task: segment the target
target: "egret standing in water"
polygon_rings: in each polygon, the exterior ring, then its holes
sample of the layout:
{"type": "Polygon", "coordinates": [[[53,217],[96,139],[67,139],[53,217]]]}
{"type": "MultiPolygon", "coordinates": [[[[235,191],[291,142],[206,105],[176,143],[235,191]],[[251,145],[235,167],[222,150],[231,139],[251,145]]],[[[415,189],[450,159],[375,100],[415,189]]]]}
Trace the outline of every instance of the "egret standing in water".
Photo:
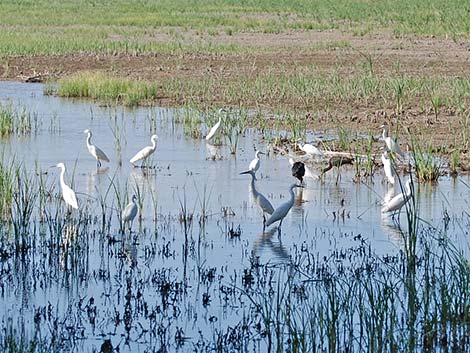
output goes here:
{"type": "Polygon", "coordinates": [[[396,153],[402,157],[403,159],[404,155],[404,154],[400,148],[396,140],[389,136],[389,128],[387,123],[386,123],[381,126],[383,128],[383,132],[382,136],[389,151],[396,153]]]}
{"type": "Polygon", "coordinates": [[[316,147],[310,144],[303,144],[305,145],[298,144],[298,147],[307,154],[310,155],[312,155],[323,156],[323,152],[322,152],[316,147]]]}
{"type": "Polygon", "coordinates": [[[258,169],[259,169],[260,165],[260,159],[259,155],[262,154],[264,155],[265,153],[258,150],[256,150],[255,157],[250,163],[249,166],[249,171],[253,171],[255,174],[258,169]]]}
{"type": "Polygon", "coordinates": [[[272,205],[268,199],[262,194],[256,190],[255,183],[256,178],[255,176],[255,172],[251,170],[247,170],[249,171],[242,172],[239,174],[250,174],[252,178],[251,179],[250,189],[252,193],[253,198],[258,206],[260,207],[263,212],[263,230],[264,230],[266,222],[265,212],[266,213],[270,215],[274,212],[274,209],[272,205]]]}
{"type": "Polygon", "coordinates": [[[59,168],[61,169],[60,180],[60,185],[63,198],[66,204],[75,209],[78,209],[78,205],[76,195],[73,189],[68,186],[64,181],[65,167],[64,163],[58,163],[55,167],[59,168]]]}
{"type": "Polygon", "coordinates": [[[156,148],[156,142],[158,138],[159,137],[155,134],[151,136],[151,140],[152,146],[148,146],[143,148],[143,149],[136,153],[136,155],[130,159],[130,164],[131,162],[135,168],[136,166],[134,163],[142,159],[142,163],[141,167],[143,168],[143,164],[146,159],[152,154],[153,154],[156,148]]]}
{"type": "Polygon", "coordinates": [[[381,157],[382,162],[384,167],[384,171],[389,183],[393,185],[394,185],[395,181],[395,171],[392,165],[391,161],[388,157],[388,152],[384,151],[381,157]]]}
{"type": "Polygon", "coordinates": [[[268,227],[272,224],[278,221],[280,221],[278,229],[279,235],[280,233],[283,220],[290,210],[294,204],[295,199],[294,188],[298,187],[302,187],[301,185],[293,184],[292,184],[289,189],[290,193],[290,199],[286,202],[282,204],[277,208],[276,208],[272,214],[268,219],[266,222],[266,227],[268,227]]]}
{"type": "Polygon", "coordinates": [[[397,211],[399,212],[402,207],[406,204],[412,195],[411,183],[412,181],[410,177],[406,183],[405,187],[405,191],[397,195],[387,202],[384,203],[384,206],[381,211],[383,213],[394,213],[397,211]]]}
{"type": "Polygon", "coordinates": [[[218,110],[219,117],[218,122],[210,129],[209,133],[205,136],[206,141],[210,141],[215,135],[218,131],[220,127],[221,123],[222,113],[223,113],[227,112],[222,108],[218,110]]]}
{"type": "Polygon", "coordinates": [[[129,231],[131,231],[133,221],[136,216],[138,211],[137,198],[134,194],[132,198],[131,202],[126,206],[122,213],[122,222],[123,230],[127,222],[129,225],[129,231]]]}
{"type": "Polygon", "coordinates": [[[101,160],[104,161],[109,162],[109,159],[105,153],[98,147],[92,144],[91,141],[92,134],[91,130],[87,129],[83,131],[85,132],[83,133],[87,134],[87,139],[86,141],[88,150],[91,155],[96,159],[97,163],[97,168],[101,167],[101,160]]]}

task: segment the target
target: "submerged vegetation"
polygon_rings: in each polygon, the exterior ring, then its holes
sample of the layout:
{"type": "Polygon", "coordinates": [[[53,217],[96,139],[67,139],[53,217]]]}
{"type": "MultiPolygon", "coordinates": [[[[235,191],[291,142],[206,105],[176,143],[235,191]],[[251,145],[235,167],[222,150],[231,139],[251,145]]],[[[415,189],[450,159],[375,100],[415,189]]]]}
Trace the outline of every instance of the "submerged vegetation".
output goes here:
{"type": "MultiPolygon", "coordinates": [[[[123,341],[114,336],[102,342],[120,349],[127,349],[137,342],[152,350],[196,347],[196,351],[291,352],[324,351],[362,352],[365,346],[371,351],[409,352],[422,351],[445,351],[466,352],[470,347],[467,331],[470,314],[470,266],[464,254],[452,244],[448,219],[436,227],[421,221],[415,195],[405,207],[405,229],[397,228],[400,251],[395,254],[378,255],[365,236],[344,233],[349,245],[338,245],[324,254],[317,254],[305,244],[291,248],[291,255],[279,263],[262,263],[253,252],[248,265],[229,273],[202,260],[200,251],[213,241],[205,239],[207,227],[216,220],[209,210],[212,191],[205,184],[202,191],[194,184],[197,201],[191,200],[185,188],[179,196],[180,211],[159,213],[155,207],[154,219],[139,218],[140,229],[135,235],[122,233],[119,216],[129,190],[113,180],[102,198],[87,203],[80,213],[64,213],[54,186],[40,173],[27,172],[21,165],[4,160],[0,164],[3,185],[0,200],[7,217],[0,222],[2,276],[0,282],[4,290],[32,294],[30,285],[24,288],[22,282],[41,284],[41,291],[72,286],[77,289],[91,278],[105,289],[105,302],[98,299],[99,293],[90,293],[78,302],[70,301],[62,311],[52,302],[37,306],[33,314],[35,325],[29,327],[26,320],[4,322],[0,345],[1,351],[22,352],[65,351],[72,343],[77,349],[91,351],[81,345],[89,334],[105,325],[107,331],[122,332],[123,341]],[[221,323],[206,326],[198,337],[190,337],[178,323],[202,309],[212,314],[208,321],[221,323]],[[175,251],[174,231],[184,232],[183,251],[175,251]],[[15,263],[26,264],[18,277],[6,269],[15,263]],[[116,206],[107,207],[109,190],[114,187],[116,206]],[[98,271],[87,259],[98,255],[102,258],[98,271]],[[98,218],[93,215],[93,203],[98,203],[102,214],[98,218]],[[184,270],[173,269],[171,260],[182,261],[184,270]],[[3,191],[8,190],[18,196],[11,202],[3,191]],[[145,260],[137,256],[138,249],[143,246],[145,260]],[[192,281],[198,281],[197,291],[192,285],[192,281]],[[229,324],[224,323],[228,314],[229,324]]],[[[217,220],[226,229],[232,229],[230,215],[224,211],[217,220]]],[[[139,199],[140,208],[145,207],[143,196],[147,192],[136,185],[134,191],[139,199]]],[[[269,231],[263,235],[269,243],[274,233],[269,231]]],[[[323,232],[319,237],[334,237],[323,232]]]]}

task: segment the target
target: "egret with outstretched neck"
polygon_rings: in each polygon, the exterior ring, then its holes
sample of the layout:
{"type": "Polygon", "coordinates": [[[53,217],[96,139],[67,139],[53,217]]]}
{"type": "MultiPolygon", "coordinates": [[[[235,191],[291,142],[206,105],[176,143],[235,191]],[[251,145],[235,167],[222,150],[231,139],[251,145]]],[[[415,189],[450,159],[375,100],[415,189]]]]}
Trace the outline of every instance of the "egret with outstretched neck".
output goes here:
{"type": "Polygon", "coordinates": [[[402,157],[403,159],[404,155],[404,154],[400,148],[396,140],[389,136],[389,128],[387,123],[386,123],[381,126],[383,130],[382,136],[389,151],[396,153],[402,157]]]}
{"type": "Polygon", "coordinates": [[[137,214],[138,210],[137,199],[135,195],[133,195],[132,198],[131,202],[126,206],[122,213],[122,226],[123,230],[126,224],[127,222],[129,225],[129,231],[131,231],[133,221],[137,214]]]}
{"type": "Polygon", "coordinates": [[[381,211],[383,213],[392,213],[399,212],[402,207],[406,204],[412,195],[412,191],[411,186],[412,181],[410,177],[406,183],[404,192],[401,193],[392,198],[391,200],[385,203],[384,202],[384,206],[381,211]]]}
{"type": "Polygon", "coordinates": [[[91,130],[87,129],[83,132],[88,135],[87,136],[86,142],[89,153],[96,159],[97,163],[97,168],[101,167],[101,161],[104,161],[109,162],[109,159],[105,153],[98,147],[92,144],[91,141],[92,134],[91,130]]]}
{"type": "Polygon", "coordinates": [[[280,233],[283,220],[286,216],[294,204],[295,199],[294,188],[301,187],[303,186],[296,184],[292,184],[289,189],[290,195],[290,199],[286,202],[282,204],[277,208],[276,208],[272,214],[268,219],[266,222],[266,227],[268,227],[272,224],[278,221],[280,221],[278,229],[279,235],[280,233]]]}
{"type": "Polygon", "coordinates": [[[64,178],[65,171],[66,169],[64,163],[58,163],[55,167],[59,168],[61,169],[60,178],[60,184],[62,195],[63,198],[66,204],[75,209],[78,209],[78,204],[76,196],[74,190],[65,183],[64,178]]]}
{"type": "Polygon", "coordinates": [[[252,194],[253,198],[258,206],[260,207],[263,213],[263,230],[264,230],[266,222],[265,212],[266,213],[270,215],[274,212],[274,209],[272,205],[268,199],[256,189],[255,184],[256,177],[255,176],[255,172],[251,170],[247,170],[249,171],[241,172],[240,175],[246,174],[250,174],[252,178],[251,179],[250,190],[252,194]]]}
{"type": "Polygon", "coordinates": [[[135,162],[142,160],[142,164],[141,166],[142,168],[144,162],[149,156],[155,152],[156,148],[156,142],[158,138],[159,137],[155,134],[151,136],[151,140],[152,146],[149,146],[145,147],[141,150],[135,154],[135,156],[130,159],[130,164],[131,162],[134,167],[136,167],[135,162]]]}
{"type": "Polygon", "coordinates": [[[381,157],[382,162],[384,167],[384,171],[386,176],[389,183],[393,185],[395,184],[395,169],[393,168],[391,160],[388,157],[388,152],[384,151],[381,157]]]}

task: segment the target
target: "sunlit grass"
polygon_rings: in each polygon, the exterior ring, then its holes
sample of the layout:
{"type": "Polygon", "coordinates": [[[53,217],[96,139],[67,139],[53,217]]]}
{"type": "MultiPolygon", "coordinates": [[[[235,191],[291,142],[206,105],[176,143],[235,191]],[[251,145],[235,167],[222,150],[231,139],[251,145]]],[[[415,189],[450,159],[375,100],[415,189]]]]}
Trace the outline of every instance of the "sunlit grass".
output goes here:
{"type": "Polygon", "coordinates": [[[192,105],[196,103],[200,106],[209,106],[217,102],[236,106],[257,107],[261,105],[284,108],[294,108],[301,111],[306,111],[318,106],[330,106],[340,104],[376,107],[381,107],[381,101],[400,110],[406,105],[422,106],[432,108],[428,95],[428,86],[432,84],[436,93],[449,105],[456,108],[466,105],[470,97],[470,79],[456,78],[437,78],[405,76],[358,74],[350,76],[343,76],[336,73],[318,73],[313,69],[298,73],[278,73],[274,69],[269,74],[254,76],[242,75],[223,81],[211,76],[200,78],[170,78],[160,82],[153,82],[114,77],[98,73],[81,73],[59,80],[57,94],[66,97],[85,97],[128,105],[147,104],[157,99],[157,92],[177,103],[192,105]],[[401,87],[399,103],[397,103],[396,91],[397,86],[401,87]]]}
{"type": "MultiPolygon", "coordinates": [[[[93,2],[84,0],[74,1],[19,1],[8,0],[0,2],[0,55],[13,55],[60,54],[81,52],[94,53],[150,53],[175,51],[179,47],[187,51],[207,50],[226,51],[240,50],[240,47],[194,44],[193,38],[183,40],[158,38],[163,33],[170,33],[174,27],[185,34],[189,31],[214,37],[222,33],[232,35],[242,32],[277,33],[300,30],[321,30],[334,29],[345,30],[359,36],[383,30],[399,35],[432,35],[455,38],[469,37],[470,27],[464,1],[456,0],[445,2],[433,0],[427,2],[398,0],[392,1],[379,0],[372,3],[358,0],[352,1],[343,0],[332,2],[323,0],[314,2],[307,1],[265,0],[257,2],[241,3],[231,0],[216,0],[200,2],[185,0],[176,2],[167,0],[161,1],[152,0],[137,2],[126,0],[93,2]]],[[[325,50],[349,47],[349,43],[343,41],[319,43],[318,48],[325,50]]]]}

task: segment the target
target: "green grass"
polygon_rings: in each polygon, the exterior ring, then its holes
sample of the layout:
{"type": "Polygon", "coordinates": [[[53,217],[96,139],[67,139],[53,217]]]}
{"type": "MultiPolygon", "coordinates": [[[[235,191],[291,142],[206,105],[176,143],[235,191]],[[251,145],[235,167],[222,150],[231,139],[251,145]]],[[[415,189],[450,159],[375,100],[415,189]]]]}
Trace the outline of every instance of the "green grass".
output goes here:
{"type": "Polygon", "coordinates": [[[358,74],[345,77],[335,73],[318,73],[314,68],[297,73],[283,73],[273,68],[269,73],[253,77],[242,75],[229,80],[222,81],[214,77],[196,78],[171,78],[158,83],[110,76],[97,73],[79,73],[59,81],[57,95],[67,97],[84,97],[128,105],[147,104],[155,100],[159,93],[180,104],[193,105],[196,101],[199,106],[209,106],[222,102],[227,105],[250,107],[264,106],[286,108],[294,108],[299,111],[307,111],[318,106],[365,106],[371,108],[384,108],[383,103],[391,107],[396,107],[395,92],[398,85],[400,89],[400,108],[407,105],[432,107],[428,97],[428,86],[432,84],[435,90],[449,106],[457,108],[467,105],[470,98],[470,78],[435,78],[406,76],[358,74]]]}
{"type": "MultiPolygon", "coordinates": [[[[468,3],[463,0],[392,1],[386,0],[373,1],[357,0],[353,1],[343,0],[332,2],[324,0],[313,1],[301,0],[294,1],[276,0],[249,1],[243,3],[233,0],[192,1],[146,0],[138,2],[128,0],[104,1],[67,0],[63,1],[4,0],[0,4],[0,55],[12,55],[59,54],[83,52],[92,53],[145,53],[204,50],[225,51],[240,50],[235,46],[217,45],[205,40],[195,45],[194,37],[185,40],[174,36],[179,32],[217,37],[221,34],[232,35],[241,32],[279,33],[295,30],[317,30],[338,29],[359,35],[386,30],[398,36],[409,35],[424,35],[449,36],[453,38],[468,37],[470,33],[470,22],[468,18],[468,3]],[[170,36],[161,38],[162,33],[170,36]],[[167,30],[175,27],[177,31],[167,30]]],[[[350,46],[347,42],[325,43],[327,49],[350,46]]]]}
{"type": "Polygon", "coordinates": [[[127,79],[114,78],[103,74],[89,73],[80,73],[59,81],[57,94],[64,97],[87,98],[98,99],[107,103],[118,104],[123,104],[129,106],[133,106],[145,104],[151,104],[156,100],[157,96],[158,88],[157,84],[127,79]]]}
{"type": "Polygon", "coordinates": [[[19,135],[25,135],[31,133],[34,129],[34,133],[38,129],[38,125],[37,117],[32,115],[24,108],[20,109],[16,109],[8,105],[0,104],[0,138],[6,138],[14,134],[19,135]]]}

